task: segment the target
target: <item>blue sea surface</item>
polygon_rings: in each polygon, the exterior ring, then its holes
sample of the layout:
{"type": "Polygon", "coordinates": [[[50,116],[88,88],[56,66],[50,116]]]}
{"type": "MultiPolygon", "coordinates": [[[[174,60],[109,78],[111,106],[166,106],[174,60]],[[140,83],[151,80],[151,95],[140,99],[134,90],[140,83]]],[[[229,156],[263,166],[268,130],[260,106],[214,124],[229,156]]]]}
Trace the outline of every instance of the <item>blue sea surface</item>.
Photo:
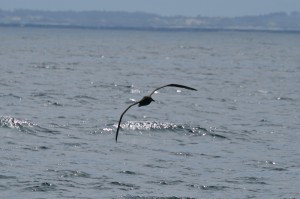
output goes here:
{"type": "Polygon", "coordinates": [[[80,199],[107,198],[145,199],[167,198],[300,198],[300,33],[216,31],[156,31],[17,28],[1,27],[0,32],[1,43],[0,51],[0,198],[10,199],[37,198],[76,198],[80,199]],[[153,96],[155,102],[143,107],[134,106],[124,115],[117,144],[115,140],[115,133],[121,113],[130,105],[160,86],[172,83],[194,87],[197,91],[169,87],[158,90],[153,96]]]}

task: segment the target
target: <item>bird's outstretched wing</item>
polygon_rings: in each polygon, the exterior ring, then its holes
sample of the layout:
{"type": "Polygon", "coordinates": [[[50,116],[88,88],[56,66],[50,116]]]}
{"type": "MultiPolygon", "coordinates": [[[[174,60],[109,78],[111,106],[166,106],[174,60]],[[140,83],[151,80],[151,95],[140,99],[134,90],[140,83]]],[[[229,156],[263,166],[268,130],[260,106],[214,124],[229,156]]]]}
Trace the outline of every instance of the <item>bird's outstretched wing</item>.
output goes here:
{"type": "MultiPolygon", "coordinates": [[[[118,135],[120,127],[121,122],[124,115],[128,110],[129,109],[133,106],[139,104],[144,98],[143,99],[134,103],[127,107],[123,113],[121,115],[119,120],[117,129],[116,133],[116,137],[115,138],[117,143],[117,141],[118,135]]],[[[162,88],[167,87],[175,87],[184,88],[189,90],[193,90],[198,91],[195,89],[187,86],[176,84],[170,84],[162,86],[158,88],[157,88],[153,91],[151,93],[148,97],[152,97],[150,96],[156,91],[162,88]]]]}
{"type": "Polygon", "coordinates": [[[162,86],[158,88],[157,87],[154,91],[153,90],[149,96],[152,96],[150,95],[154,94],[154,92],[162,88],[167,87],[176,87],[183,88],[196,91],[198,90],[187,86],[176,84],[169,84],[167,85],[162,86]]]}
{"type": "Polygon", "coordinates": [[[124,114],[128,111],[128,109],[135,105],[139,103],[141,101],[138,101],[132,104],[128,107],[127,107],[123,113],[121,114],[118,125],[116,133],[116,137],[115,138],[117,143],[117,140],[120,127],[121,122],[124,114]]]}

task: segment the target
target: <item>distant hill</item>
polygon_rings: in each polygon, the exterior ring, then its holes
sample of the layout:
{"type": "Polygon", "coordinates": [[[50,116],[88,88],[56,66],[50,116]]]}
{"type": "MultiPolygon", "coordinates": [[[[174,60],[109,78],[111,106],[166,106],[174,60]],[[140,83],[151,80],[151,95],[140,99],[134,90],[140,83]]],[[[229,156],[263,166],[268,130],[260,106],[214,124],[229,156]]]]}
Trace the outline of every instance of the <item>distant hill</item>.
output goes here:
{"type": "Polygon", "coordinates": [[[47,11],[25,10],[18,10],[10,11],[0,10],[0,26],[15,26],[58,27],[70,27],[93,28],[114,28],[137,29],[197,29],[211,29],[238,30],[257,30],[280,31],[300,31],[300,12],[295,12],[288,14],[283,12],[277,13],[273,13],[265,15],[253,16],[235,17],[231,18],[227,17],[206,17],[200,16],[192,17],[178,16],[166,17],[153,14],[137,12],[130,13],[126,12],[91,11],[84,11],[80,12],[70,11],[47,11]]]}

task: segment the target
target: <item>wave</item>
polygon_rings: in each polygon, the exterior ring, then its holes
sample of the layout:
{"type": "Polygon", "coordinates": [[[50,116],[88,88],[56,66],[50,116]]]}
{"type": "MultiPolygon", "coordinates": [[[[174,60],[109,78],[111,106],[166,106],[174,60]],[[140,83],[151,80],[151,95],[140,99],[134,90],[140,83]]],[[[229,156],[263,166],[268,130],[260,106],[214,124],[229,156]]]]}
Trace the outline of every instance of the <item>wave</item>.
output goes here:
{"type": "Polygon", "coordinates": [[[22,130],[24,128],[30,128],[36,125],[32,123],[24,120],[20,120],[13,117],[6,116],[2,116],[1,118],[0,116],[0,126],[3,127],[18,129],[22,130]]]}
{"type": "MultiPolygon", "coordinates": [[[[121,129],[125,129],[142,131],[146,130],[155,131],[171,131],[178,134],[181,134],[189,136],[210,136],[214,138],[227,139],[228,139],[226,136],[216,133],[213,130],[198,126],[193,126],[189,124],[177,124],[168,122],[150,121],[128,121],[120,125],[121,129]]],[[[118,124],[112,124],[111,127],[107,127],[102,129],[102,132],[108,132],[112,133],[116,131],[117,125],[118,124]]]]}
{"type": "Polygon", "coordinates": [[[16,129],[22,132],[25,132],[31,134],[36,134],[39,132],[55,134],[59,133],[57,132],[59,131],[52,130],[42,127],[38,126],[38,125],[31,122],[13,117],[7,116],[1,116],[0,119],[0,127],[7,128],[16,129]]]}

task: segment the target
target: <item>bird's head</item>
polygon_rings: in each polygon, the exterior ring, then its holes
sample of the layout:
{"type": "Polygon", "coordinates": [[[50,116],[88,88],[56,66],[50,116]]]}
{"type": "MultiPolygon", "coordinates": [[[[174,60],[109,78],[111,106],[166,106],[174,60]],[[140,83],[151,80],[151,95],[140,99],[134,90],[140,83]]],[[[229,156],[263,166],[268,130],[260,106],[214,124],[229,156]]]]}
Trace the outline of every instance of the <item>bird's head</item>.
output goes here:
{"type": "Polygon", "coordinates": [[[151,97],[150,96],[151,102],[153,101],[154,102],[156,101],[151,97]]]}

